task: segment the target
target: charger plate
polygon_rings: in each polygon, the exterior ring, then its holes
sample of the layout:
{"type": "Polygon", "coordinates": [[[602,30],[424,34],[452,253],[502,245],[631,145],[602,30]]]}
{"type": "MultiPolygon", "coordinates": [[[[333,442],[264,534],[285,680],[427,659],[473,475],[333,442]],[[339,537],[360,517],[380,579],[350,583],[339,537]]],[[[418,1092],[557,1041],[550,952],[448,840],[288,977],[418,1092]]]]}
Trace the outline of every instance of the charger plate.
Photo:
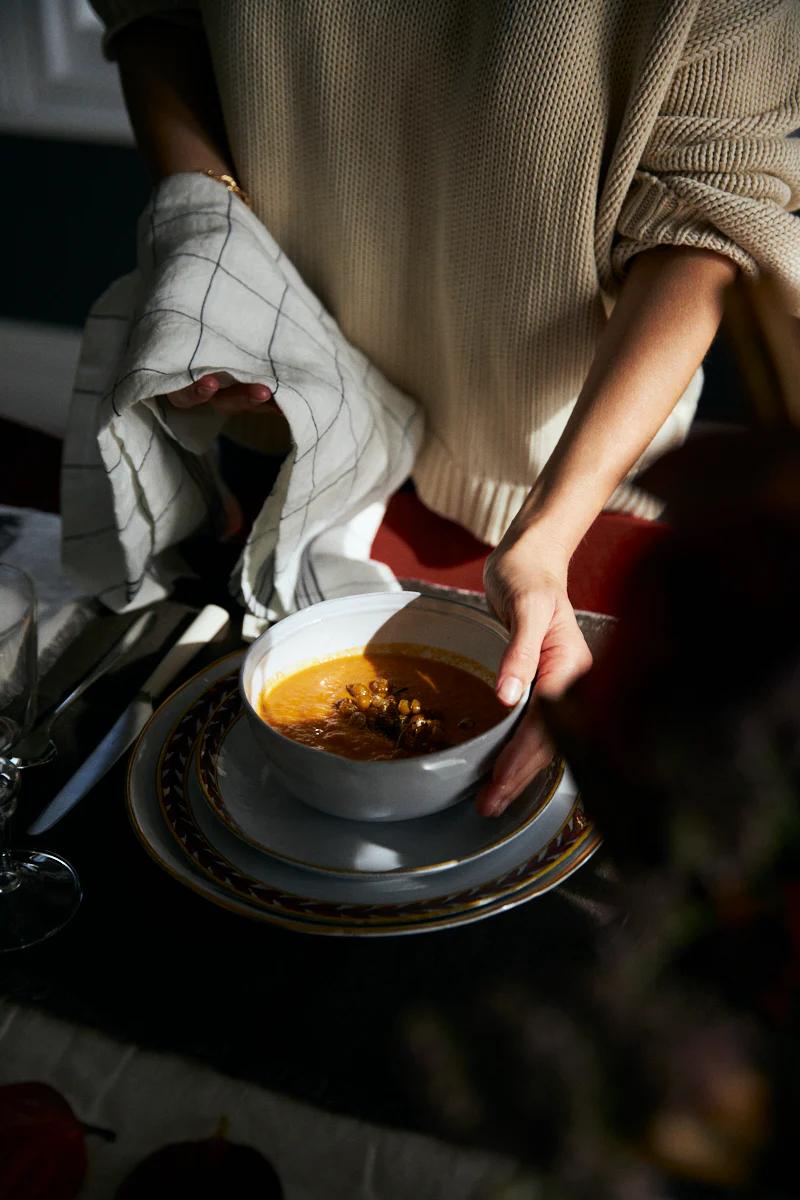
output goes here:
{"type": "Polygon", "coordinates": [[[211,813],[195,776],[195,752],[206,721],[230,687],[230,675],[241,655],[227,657],[194,677],[162,705],[141,735],[131,760],[128,778],[128,807],[132,825],[147,851],[174,878],[215,903],[237,913],[299,931],[344,936],[382,936],[454,927],[502,912],[557,886],[593,855],[600,837],[588,822],[573,791],[563,782],[546,806],[548,822],[471,862],[431,874],[384,878],[348,879],[311,871],[279,861],[240,841],[211,813]]]}
{"type": "Polygon", "coordinates": [[[312,870],[360,878],[435,872],[474,860],[519,836],[540,818],[562,780],[564,763],[556,759],[499,819],[488,820],[479,816],[471,799],[428,817],[389,822],[343,820],[300,803],[276,780],[250,729],[235,677],[201,732],[196,753],[198,782],[214,814],[235,836],[278,859],[312,870]]]}

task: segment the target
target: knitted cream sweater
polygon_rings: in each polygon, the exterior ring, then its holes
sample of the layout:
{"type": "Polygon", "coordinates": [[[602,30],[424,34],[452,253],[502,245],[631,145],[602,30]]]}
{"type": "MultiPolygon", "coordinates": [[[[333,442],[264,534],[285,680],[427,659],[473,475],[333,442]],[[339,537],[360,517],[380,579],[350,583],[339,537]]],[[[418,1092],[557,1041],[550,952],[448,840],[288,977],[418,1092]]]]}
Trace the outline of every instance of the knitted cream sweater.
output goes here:
{"type": "MultiPolygon", "coordinates": [[[[787,136],[800,125],[800,2],[785,0],[200,0],[236,166],[257,213],[340,324],[391,380],[423,402],[427,419],[426,443],[413,475],[423,501],[491,543],[498,540],[555,446],[582,384],[626,264],[643,248],[665,243],[714,248],[750,274],[764,267],[780,275],[800,311],[800,221],[788,211],[800,205],[800,141],[787,136]]],[[[112,56],[114,32],[139,15],[157,13],[184,21],[189,0],[97,0],[112,56]]],[[[682,438],[691,419],[700,384],[696,377],[644,458],[682,438]]],[[[647,505],[633,487],[622,486],[611,503],[641,513],[647,505]]]]}

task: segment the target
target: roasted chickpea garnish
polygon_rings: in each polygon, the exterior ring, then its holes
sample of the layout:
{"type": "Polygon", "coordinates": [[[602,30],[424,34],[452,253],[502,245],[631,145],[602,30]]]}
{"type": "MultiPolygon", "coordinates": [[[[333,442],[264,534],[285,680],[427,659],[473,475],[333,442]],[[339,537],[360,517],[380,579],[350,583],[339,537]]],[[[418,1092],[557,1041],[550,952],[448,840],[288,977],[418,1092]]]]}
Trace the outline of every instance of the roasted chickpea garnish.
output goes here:
{"type": "MultiPolygon", "coordinates": [[[[400,698],[400,693],[407,688],[394,688],[389,679],[378,677],[366,684],[350,683],[345,687],[348,695],[335,703],[336,709],[349,723],[358,727],[366,727],[392,740],[397,748],[422,750],[439,748],[443,743],[443,724],[440,713],[432,710],[426,712],[419,698],[400,698]]],[[[474,724],[469,717],[461,720],[468,721],[469,727],[474,724]]]]}
{"type": "Polygon", "coordinates": [[[405,731],[414,738],[416,738],[429,729],[429,722],[425,717],[418,713],[411,717],[408,721],[405,727],[405,731]]]}

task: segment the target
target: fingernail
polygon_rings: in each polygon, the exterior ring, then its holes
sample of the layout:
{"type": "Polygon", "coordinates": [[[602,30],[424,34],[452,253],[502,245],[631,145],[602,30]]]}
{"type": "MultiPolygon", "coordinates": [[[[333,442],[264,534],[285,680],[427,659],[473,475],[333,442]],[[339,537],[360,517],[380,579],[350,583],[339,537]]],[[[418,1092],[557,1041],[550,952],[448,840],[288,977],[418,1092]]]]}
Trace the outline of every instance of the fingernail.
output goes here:
{"type": "Polygon", "coordinates": [[[209,394],[217,390],[218,386],[217,380],[212,377],[201,379],[196,385],[196,391],[209,394]]]}
{"type": "Polygon", "coordinates": [[[258,403],[263,403],[272,398],[272,394],[267,387],[260,385],[256,385],[251,393],[252,398],[258,403]]]}
{"type": "Polygon", "coordinates": [[[501,702],[509,706],[514,706],[520,699],[523,693],[523,684],[519,679],[513,676],[507,676],[501,680],[497,690],[497,695],[501,702]]]}

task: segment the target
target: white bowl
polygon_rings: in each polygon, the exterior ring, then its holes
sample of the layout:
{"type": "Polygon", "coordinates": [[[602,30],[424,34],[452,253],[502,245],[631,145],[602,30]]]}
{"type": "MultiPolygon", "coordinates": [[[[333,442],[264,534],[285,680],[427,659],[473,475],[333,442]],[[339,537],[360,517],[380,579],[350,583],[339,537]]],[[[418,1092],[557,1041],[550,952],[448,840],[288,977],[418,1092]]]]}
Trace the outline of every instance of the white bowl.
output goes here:
{"type": "Polygon", "coordinates": [[[422,817],[452,806],[474,791],[522,714],[527,695],[493,728],[455,747],[405,759],[382,761],[356,761],[291,740],[266,723],[258,713],[259,697],[272,680],[324,658],[382,644],[413,643],[468,658],[481,666],[493,680],[509,637],[499,622],[469,606],[453,601],[423,596],[416,592],[361,594],[318,603],[281,620],[253,643],[244,660],[240,675],[240,687],[256,742],[266,756],[275,775],[294,796],[323,812],[354,820],[389,821],[422,817]]]}

